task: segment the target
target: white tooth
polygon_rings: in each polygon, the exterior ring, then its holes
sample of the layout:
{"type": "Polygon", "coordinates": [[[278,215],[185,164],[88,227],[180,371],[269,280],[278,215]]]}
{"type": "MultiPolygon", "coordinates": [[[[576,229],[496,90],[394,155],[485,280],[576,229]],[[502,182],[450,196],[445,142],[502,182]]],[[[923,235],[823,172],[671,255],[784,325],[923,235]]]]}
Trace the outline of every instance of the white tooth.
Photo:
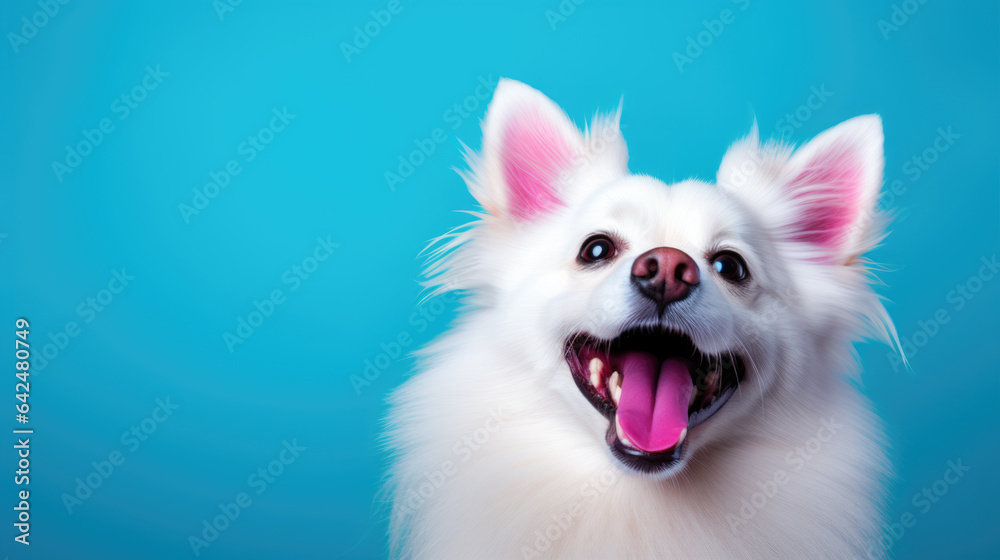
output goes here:
{"type": "Polygon", "coordinates": [[[681,433],[678,440],[676,445],[680,445],[684,440],[687,434],[687,428],[684,428],[681,433]]]}
{"type": "Polygon", "coordinates": [[[595,357],[590,361],[589,366],[590,376],[590,380],[592,384],[595,388],[599,386],[600,380],[600,375],[603,368],[603,363],[599,358],[595,357]]]}
{"type": "Polygon", "coordinates": [[[629,447],[633,447],[631,443],[627,439],[624,434],[617,416],[617,414],[615,418],[616,433],[617,437],[625,446],[629,447]]]}
{"type": "Polygon", "coordinates": [[[611,374],[609,381],[609,389],[615,406],[618,406],[622,392],[621,379],[620,373],[616,371],[611,374]]]}
{"type": "Polygon", "coordinates": [[[691,394],[689,401],[689,407],[694,405],[697,399],[699,392],[697,388],[693,388],[691,394]]]}

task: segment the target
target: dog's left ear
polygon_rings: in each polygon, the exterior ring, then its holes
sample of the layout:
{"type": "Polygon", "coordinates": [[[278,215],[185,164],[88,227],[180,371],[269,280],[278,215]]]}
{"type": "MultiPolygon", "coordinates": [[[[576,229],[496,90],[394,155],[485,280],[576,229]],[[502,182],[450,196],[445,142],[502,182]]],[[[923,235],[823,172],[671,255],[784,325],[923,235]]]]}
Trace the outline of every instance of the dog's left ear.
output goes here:
{"type": "Polygon", "coordinates": [[[585,165],[594,164],[594,169],[606,162],[612,162],[612,166],[624,169],[627,153],[618,126],[618,116],[595,119],[592,130],[584,135],[557,105],[542,93],[520,82],[501,78],[489,106],[483,126],[483,146],[481,155],[472,159],[474,174],[466,176],[472,193],[483,207],[493,216],[524,223],[548,214],[566,204],[568,197],[577,193],[566,192],[575,172],[585,165]]]}
{"type": "Polygon", "coordinates": [[[731,148],[724,159],[718,175],[718,184],[734,192],[757,210],[764,222],[774,230],[779,241],[806,244],[816,250],[823,260],[834,264],[850,264],[878,241],[882,224],[876,206],[883,179],[884,156],[881,118],[876,115],[865,115],[848,120],[824,132],[789,156],[787,149],[774,145],[760,146],[756,137],[756,127],[750,137],[731,148]]]}

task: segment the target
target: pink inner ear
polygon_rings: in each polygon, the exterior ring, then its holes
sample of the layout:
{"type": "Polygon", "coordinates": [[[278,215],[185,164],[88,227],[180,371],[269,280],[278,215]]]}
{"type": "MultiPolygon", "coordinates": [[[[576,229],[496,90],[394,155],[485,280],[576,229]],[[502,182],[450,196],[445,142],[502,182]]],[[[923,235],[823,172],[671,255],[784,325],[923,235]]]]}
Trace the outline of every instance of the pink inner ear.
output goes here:
{"type": "Polygon", "coordinates": [[[572,166],[575,158],[573,151],[555,124],[533,110],[526,110],[511,119],[503,132],[500,143],[504,178],[507,186],[508,209],[515,218],[526,221],[551,211],[561,204],[557,190],[559,175],[572,166]]]}
{"type": "Polygon", "coordinates": [[[832,249],[838,249],[844,241],[860,210],[862,186],[864,171],[859,157],[851,147],[844,145],[833,145],[817,155],[789,186],[796,198],[801,199],[801,216],[794,226],[796,241],[806,242],[832,249]]]}

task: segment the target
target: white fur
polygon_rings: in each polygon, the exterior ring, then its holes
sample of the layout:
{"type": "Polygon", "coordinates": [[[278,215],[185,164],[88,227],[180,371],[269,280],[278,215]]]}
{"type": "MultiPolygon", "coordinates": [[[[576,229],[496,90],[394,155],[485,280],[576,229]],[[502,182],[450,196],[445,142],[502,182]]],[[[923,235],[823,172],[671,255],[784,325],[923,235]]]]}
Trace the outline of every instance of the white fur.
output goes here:
{"type": "Polygon", "coordinates": [[[881,124],[876,116],[859,117],[832,129],[795,153],[783,145],[760,145],[755,132],[727,152],[714,185],[692,180],[668,186],[655,179],[630,174],[617,116],[598,117],[582,135],[552,102],[526,85],[503,79],[485,119],[483,153],[469,155],[468,187],[487,211],[476,222],[443,238],[428,272],[435,290],[465,293],[468,308],[457,326],[423,352],[420,372],[393,394],[387,441],[394,460],[389,479],[392,555],[409,559],[566,558],[879,558],[885,481],[890,474],[877,417],[848,379],[858,374],[851,343],[868,333],[890,341],[895,335],[861,256],[881,239],[883,221],[873,210],[882,180],[881,124]],[[663,323],[686,331],[703,352],[741,351],[748,362],[747,376],[734,397],[714,416],[690,431],[684,464],[661,476],[641,475],[628,470],[611,455],[603,437],[608,424],[578,392],[562,354],[565,339],[578,330],[609,338],[639,321],[628,269],[636,255],[657,246],[677,247],[694,257],[702,273],[700,293],[668,307],[663,323]],[[511,218],[505,205],[499,131],[513,106],[531,105],[558,127],[579,156],[556,186],[565,206],[527,224],[511,218]],[[864,162],[863,206],[843,246],[830,250],[795,242],[788,230],[805,198],[791,199],[781,188],[795,170],[831,142],[853,142],[864,162]],[[629,241],[617,262],[598,271],[581,271],[575,261],[581,242],[593,231],[611,229],[629,241]],[[744,254],[754,280],[743,294],[715,275],[706,255],[723,245],[744,254]],[[778,488],[747,520],[740,516],[757,493],[778,488]],[[807,461],[795,450],[808,448],[816,452],[807,461]],[[834,435],[821,427],[830,420],[839,427],[834,435]],[[768,485],[786,472],[784,485],[768,485]]]}

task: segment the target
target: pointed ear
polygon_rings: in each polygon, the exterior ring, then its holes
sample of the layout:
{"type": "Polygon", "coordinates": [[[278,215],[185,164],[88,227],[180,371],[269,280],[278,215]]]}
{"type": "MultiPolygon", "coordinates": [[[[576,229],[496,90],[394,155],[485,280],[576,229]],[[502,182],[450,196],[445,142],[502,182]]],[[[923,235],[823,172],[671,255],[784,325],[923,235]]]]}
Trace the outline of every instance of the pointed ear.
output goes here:
{"type": "Polygon", "coordinates": [[[719,183],[757,208],[766,224],[772,227],[782,241],[807,244],[819,250],[831,263],[848,264],[872,247],[879,233],[876,205],[883,180],[884,157],[882,124],[877,114],[852,118],[824,132],[789,156],[788,150],[773,145],[760,147],[754,134],[729,150],[719,171],[719,183]]]}
{"type": "Polygon", "coordinates": [[[559,107],[540,92],[522,83],[501,78],[489,105],[483,128],[484,133],[483,146],[475,181],[470,183],[471,192],[491,215],[526,222],[553,211],[565,202],[562,193],[564,179],[581,158],[584,148],[584,137],[559,107]]]}

